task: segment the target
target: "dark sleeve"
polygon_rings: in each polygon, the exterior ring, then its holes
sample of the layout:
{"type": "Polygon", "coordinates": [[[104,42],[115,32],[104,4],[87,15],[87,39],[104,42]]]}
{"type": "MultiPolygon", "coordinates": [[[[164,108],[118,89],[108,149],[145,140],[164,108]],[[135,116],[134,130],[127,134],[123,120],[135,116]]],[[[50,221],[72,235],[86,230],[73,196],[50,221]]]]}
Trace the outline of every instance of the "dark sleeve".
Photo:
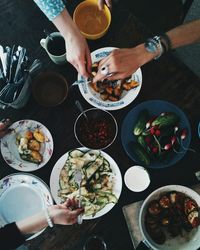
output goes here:
{"type": "Polygon", "coordinates": [[[16,223],[14,222],[9,224],[8,224],[1,228],[0,229],[0,249],[8,250],[16,248],[25,242],[25,238],[21,233],[16,225],[16,223]]]}

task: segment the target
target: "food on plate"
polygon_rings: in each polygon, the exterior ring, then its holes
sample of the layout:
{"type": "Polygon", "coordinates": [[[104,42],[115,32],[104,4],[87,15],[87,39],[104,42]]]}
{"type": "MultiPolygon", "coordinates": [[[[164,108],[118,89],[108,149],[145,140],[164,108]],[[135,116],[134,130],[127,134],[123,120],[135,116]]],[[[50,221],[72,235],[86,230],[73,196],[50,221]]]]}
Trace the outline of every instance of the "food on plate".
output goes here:
{"type": "MultiPolygon", "coordinates": [[[[139,86],[139,83],[136,81],[131,79],[115,80],[113,81],[105,79],[103,81],[99,81],[95,82],[92,81],[89,83],[92,89],[96,92],[100,94],[100,98],[104,101],[108,100],[111,101],[117,101],[120,99],[123,92],[124,91],[128,91],[139,86]]],[[[95,76],[97,72],[98,68],[98,63],[94,63],[92,66],[92,75],[95,76]]]]}
{"type": "Polygon", "coordinates": [[[161,162],[169,158],[173,154],[180,153],[184,152],[185,148],[183,146],[182,142],[187,136],[188,132],[186,128],[180,128],[180,119],[178,115],[173,112],[163,112],[157,115],[151,116],[146,108],[140,112],[138,116],[137,120],[133,128],[133,133],[137,140],[133,143],[132,148],[136,156],[138,161],[146,166],[150,165],[153,162],[157,161],[161,162]]]}
{"type": "Polygon", "coordinates": [[[18,147],[18,151],[20,156],[23,160],[38,164],[39,164],[42,162],[43,158],[42,154],[40,152],[42,144],[45,140],[45,136],[44,136],[43,132],[38,129],[36,129],[33,131],[28,129],[22,134],[17,134],[16,141],[16,143],[18,147]]]}
{"type": "Polygon", "coordinates": [[[148,233],[151,238],[158,244],[164,244],[167,239],[171,237],[175,237],[179,235],[183,236],[192,230],[200,225],[200,221],[199,208],[195,200],[194,200],[185,194],[180,192],[174,191],[169,191],[171,192],[164,193],[160,195],[159,199],[150,202],[147,207],[147,211],[145,217],[145,226],[148,233]]]}
{"type": "Polygon", "coordinates": [[[110,119],[106,119],[106,117],[98,117],[96,118],[87,120],[83,118],[81,123],[79,127],[78,125],[77,131],[77,135],[81,144],[88,148],[97,149],[104,148],[110,144],[113,140],[115,136],[116,131],[113,127],[113,121],[110,119]]]}
{"type": "Polygon", "coordinates": [[[60,173],[59,180],[60,190],[58,190],[58,195],[63,202],[68,198],[73,198],[80,199],[79,195],[78,186],[74,178],[74,174],[76,173],[77,169],[81,170],[82,175],[81,190],[81,198],[85,216],[95,216],[97,212],[104,208],[107,204],[112,203],[117,203],[117,198],[114,193],[113,190],[115,183],[115,176],[109,163],[99,150],[91,150],[84,152],[80,150],[76,149],[71,151],[70,150],[67,160],[60,173]]]}

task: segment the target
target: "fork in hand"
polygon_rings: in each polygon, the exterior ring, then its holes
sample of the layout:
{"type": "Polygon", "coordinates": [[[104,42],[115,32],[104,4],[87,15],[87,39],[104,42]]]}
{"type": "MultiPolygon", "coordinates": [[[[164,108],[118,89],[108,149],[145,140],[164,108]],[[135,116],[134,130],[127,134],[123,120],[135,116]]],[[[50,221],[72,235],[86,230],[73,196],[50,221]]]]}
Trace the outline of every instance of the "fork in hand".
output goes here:
{"type": "MultiPolygon", "coordinates": [[[[75,174],[74,175],[75,182],[78,184],[79,192],[79,198],[78,207],[81,208],[82,206],[81,191],[82,174],[81,170],[76,170],[75,174]]],[[[78,224],[82,224],[82,215],[81,213],[78,217],[78,221],[77,219],[78,224]]]]}

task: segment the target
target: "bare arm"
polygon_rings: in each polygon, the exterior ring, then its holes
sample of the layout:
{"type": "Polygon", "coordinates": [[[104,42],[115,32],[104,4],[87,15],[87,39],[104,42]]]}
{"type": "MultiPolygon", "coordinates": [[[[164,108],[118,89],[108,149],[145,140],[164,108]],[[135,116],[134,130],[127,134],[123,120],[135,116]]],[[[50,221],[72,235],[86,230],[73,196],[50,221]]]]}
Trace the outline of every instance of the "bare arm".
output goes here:
{"type": "Polygon", "coordinates": [[[89,77],[89,73],[87,73],[91,71],[91,60],[90,51],[87,44],[85,39],[80,32],[76,25],[71,18],[71,17],[67,11],[65,7],[64,9],[59,15],[55,17],[52,21],[64,38],[65,40],[67,55],[67,59],[77,70],[80,74],[86,77],[89,77]]]}
{"type": "MultiPolygon", "coordinates": [[[[54,225],[55,224],[66,225],[70,225],[76,223],[77,221],[77,216],[83,212],[83,208],[77,208],[78,205],[76,200],[68,200],[68,201],[64,203],[59,205],[55,205],[48,208],[49,214],[50,217],[54,225]]],[[[21,233],[25,235],[27,234],[31,234],[39,231],[48,226],[48,224],[45,213],[46,212],[42,211],[41,212],[17,222],[16,223],[17,226],[21,233]]]]}
{"type": "Polygon", "coordinates": [[[172,49],[195,43],[200,42],[200,19],[193,21],[179,26],[165,33],[169,36],[172,46],[172,49]]]}
{"type": "MultiPolygon", "coordinates": [[[[108,78],[109,80],[122,79],[128,77],[140,67],[148,62],[152,60],[159,55],[159,52],[151,53],[146,50],[143,43],[133,48],[127,49],[119,49],[115,50],[107,57],[100,62],[99,66],[99,70],[97,74],[94,79],[94,81],[103,80],[106,76],[102,75],[100,69],[107,65],[109,68],[109,72],[115,73],[113,76],[108,78]]],[[[171,48],[173,49],[187,45],[195,43],[200,42],[200,19],[181,25],[167,32],[166,32],[171,42],[171,48]]]]}

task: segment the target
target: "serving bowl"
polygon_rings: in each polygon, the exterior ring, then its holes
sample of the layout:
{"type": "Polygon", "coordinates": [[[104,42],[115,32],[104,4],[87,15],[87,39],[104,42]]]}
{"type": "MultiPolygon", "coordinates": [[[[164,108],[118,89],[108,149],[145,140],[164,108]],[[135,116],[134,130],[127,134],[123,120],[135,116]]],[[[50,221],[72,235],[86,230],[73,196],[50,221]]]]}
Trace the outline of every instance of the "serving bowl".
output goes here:
{"type": "Polygon", "coordinates": [[[171,237],[167,237],[167,239],[163,245],[155,243],[149,235],[146,229],[145,222],[145,217],[147,213],[147,208],[150,202],[152,201],[160,198],[160,196],[168,192],[173,191],[180,192],[184,194],[192,199],[197,202],[198,208],[200,205],[200,195],[193,190],[187,187],[179,185],[169,185],[157,189],[148,196],[143,203],[141,209],[140,208],[139,220],[139,224],[140,230],[145,241],[150,248],[156,250],[187,250],[198,249],[200,246],[200,240],[199,242],[200,234],[200,227],[194,228],[189,232],[186,232],[182,235],[177,236],[173,238],[171,237]]]}
{"type": "Polygon", "coordinates": [[[86,110],[81,113],[76,120],[74,126],[74,133],[76,138],[81,145],[87,148],[94,149],[104,149],[111,145],[114,141],[117,135],[118,131],[118,126],[116,121],[113,115],[107,111],[100,109],[95,108],[91,108],[91,109],[86,110]]]}
{"type": "Polygon", "coordinates": [[[48,72],[43,72],[38,75],[34,80],[32,84],[32,89],[33,95],[37,102],[41,105],[47,107],[52,107],[56,106],[60,104],[67,98],[68,92],[68,84],[66,80],[61,74],[51,71],[46,71],[48,72]]]}
{"type": "Polygon", "coordinates": [[[96,0],[87,0],[82,2],[76,7],[76,8],[73,14],[73,19],[79,28],[79,29],[83,35],[84,36],[88,39],[94,40],[99,38],[103,36],[107,31],[110,25],[111,21],[111,14],[109,9],[105,4],[103,10],[99,10],[98,5],[98,1],[96,0]]]}

